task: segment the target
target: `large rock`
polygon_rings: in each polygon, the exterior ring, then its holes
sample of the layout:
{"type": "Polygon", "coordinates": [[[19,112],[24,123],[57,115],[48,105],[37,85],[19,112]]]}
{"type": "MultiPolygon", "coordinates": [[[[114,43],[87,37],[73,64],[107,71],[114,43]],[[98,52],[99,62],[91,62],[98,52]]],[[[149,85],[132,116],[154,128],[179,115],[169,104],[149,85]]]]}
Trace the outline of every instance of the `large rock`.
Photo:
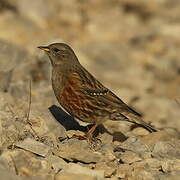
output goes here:
{"type": "Polygon", "coordinates": [[[95,152],[88,147],[90,147],[88,143],[85,141],[80,141],[76,139],[71,139],[70,141],[64,142],[60,144],[58,149],[55,149],[53,152],[55,155],[60,157],[69,161],[77,161],[87,163],[95,163],[103,160],[104,157],[103,157],[101,153],[97,152],[95,152]]]}

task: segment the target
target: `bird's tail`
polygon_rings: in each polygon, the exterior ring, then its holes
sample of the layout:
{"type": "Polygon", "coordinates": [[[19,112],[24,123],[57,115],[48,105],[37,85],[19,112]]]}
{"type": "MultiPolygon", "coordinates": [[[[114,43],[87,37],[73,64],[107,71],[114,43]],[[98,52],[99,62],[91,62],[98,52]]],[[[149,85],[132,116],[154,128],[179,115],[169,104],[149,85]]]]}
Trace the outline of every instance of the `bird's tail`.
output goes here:
{"type": "Polygon", "coordinates": [[[135,115],[137,114],[127,113],[126,116],[122,114],[121,113],[121,117],[119,118],[114,119],[114,120],[118,120],[122,119],[121,120],[129,122],[137,125],[138,126],[142,127],[146,129],[150,132],[152,133],[153,132],[157,132],[158,130],[151,125],[143,121],[142,117],[140,116],[135,115]]]}
{"type": "Polygon", "coordinates": [[[151,125],[143,121],[145,120],[142,119],[142,115],[139,113],[135,111],[135,110],[128,106],[129,107],[125,107],[128,109],[127,114],[123,113],[125,114],[122,114],[126,116],[128,120],[127,121],[131,122],[138,125],[139,126],[144,128],[148,130],[148,131],[152,133],[153,132],[157,132],[158,130],[151,125]]]}
{"type": "Polygon", "coordinates": [[[131,121],[132,123],[137,124],[137,125],[146,129],[150,132],[152,133],[153,132],[157,132],[158,130],[151,125],[148,124],[144,122],[136,123],[138,122],[131,121]]]}
{"type": "Polygon", "coordinates": [[[128,117],[127,121],[135,124],[146,129],[150,132],[152,133],[153,132],[157,132],[158,130],[151,125],[143,121],[142,117],[134,116],[134,114],[132,119],[131,121],[128,117]]]}

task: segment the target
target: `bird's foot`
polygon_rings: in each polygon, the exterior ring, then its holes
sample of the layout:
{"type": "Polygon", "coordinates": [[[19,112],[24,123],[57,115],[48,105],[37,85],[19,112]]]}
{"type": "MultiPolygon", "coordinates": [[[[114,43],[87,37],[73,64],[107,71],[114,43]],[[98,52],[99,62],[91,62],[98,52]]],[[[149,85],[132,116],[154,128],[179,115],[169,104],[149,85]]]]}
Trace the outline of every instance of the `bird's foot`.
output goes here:
{"type": "Polygon", "coordinates": [[[92,135],[93,134],[87,133],[86,134],[82,136],[80,135],[75,135],[75,134],[71,137],[74,138],[81,140],[90,140],[94,139],[92,135]]]}
{"type": "Polygon", "coordinates": [[[85,135],[83,136],[79,135],[75,135],[75,134],[71,137],[74,138],[75,138],[79,140],[87,140],[88,137],[85,135]]]}

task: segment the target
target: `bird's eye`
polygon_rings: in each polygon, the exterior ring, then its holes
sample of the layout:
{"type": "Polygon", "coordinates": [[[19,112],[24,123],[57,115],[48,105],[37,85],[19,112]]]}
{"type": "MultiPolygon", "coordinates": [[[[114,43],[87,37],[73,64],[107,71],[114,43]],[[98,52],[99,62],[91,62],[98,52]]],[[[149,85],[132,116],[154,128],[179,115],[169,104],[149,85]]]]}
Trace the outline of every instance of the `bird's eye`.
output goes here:
{"type": "Polygon", "coordinates": [[[56,51],[56,53],[60,51],[58,48],[54,48],[55,49],[53,49],[55,53],[56,51]]]}
{"type": "Polygon", "coordinates": [[[61,54],[61,55],[64,59],[67,55],[65,54],[61,54]]]}

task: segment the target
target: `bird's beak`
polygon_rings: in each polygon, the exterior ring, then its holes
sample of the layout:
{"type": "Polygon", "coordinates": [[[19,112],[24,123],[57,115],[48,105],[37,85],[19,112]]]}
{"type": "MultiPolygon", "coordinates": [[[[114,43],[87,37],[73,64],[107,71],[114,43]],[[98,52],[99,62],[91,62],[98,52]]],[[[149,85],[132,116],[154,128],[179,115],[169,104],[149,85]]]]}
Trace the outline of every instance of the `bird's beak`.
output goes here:
{"type": "Polygon", "coordinates": [[[51,51],[50,50],[48,46],[39,46],[38,48],[47,52],[51,51]]]}

